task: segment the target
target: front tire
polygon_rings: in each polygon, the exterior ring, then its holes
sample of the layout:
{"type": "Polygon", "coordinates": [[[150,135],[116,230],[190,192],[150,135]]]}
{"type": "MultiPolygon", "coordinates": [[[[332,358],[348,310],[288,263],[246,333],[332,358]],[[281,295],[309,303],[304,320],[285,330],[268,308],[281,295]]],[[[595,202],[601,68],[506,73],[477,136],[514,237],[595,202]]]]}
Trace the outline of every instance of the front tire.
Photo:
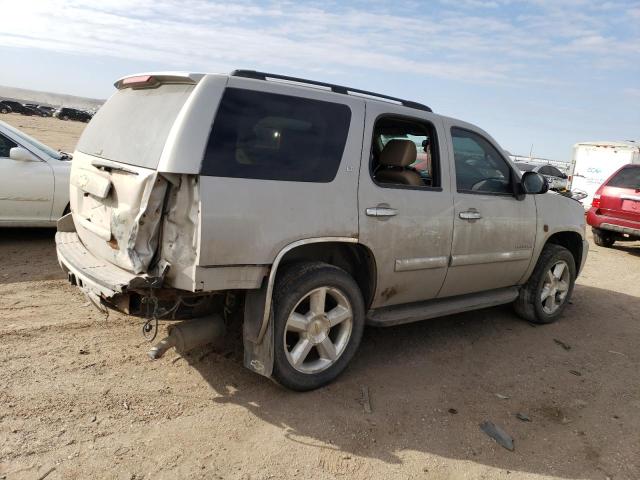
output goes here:
{"type": "Polygon", "coordinates": [[[522,288],[518,298],[514,303],[514,307],[519,316],[532,323],[545,324],[554,322],[559,318],[570,300],[575,283],[576,275],[576,268],[574,256],[564,247],[553,244],[547,244],[543,249],[533,272],[527,283],[522,288]]]}
{"type": "Polygon", "coordinates": [[[608,248],[612,247],[615,242],[615,237],[609,232],[604,231],[599,229],[593,228],[592,231],[595,245],[603,247],[608,248]]]}
{"type": "Polygon", "coordinates": [[[305,391],[318,388],[331,382],[344,370],[354,355],[361,341],[365,320],[365,308],[361,292],[355,280],[345,271],[335,266],[319,262],[305,262],[291,265],[285,269],[276,282],[274,294],[274,362],[273,377],[278,383],[292,390],[305,391]]]}

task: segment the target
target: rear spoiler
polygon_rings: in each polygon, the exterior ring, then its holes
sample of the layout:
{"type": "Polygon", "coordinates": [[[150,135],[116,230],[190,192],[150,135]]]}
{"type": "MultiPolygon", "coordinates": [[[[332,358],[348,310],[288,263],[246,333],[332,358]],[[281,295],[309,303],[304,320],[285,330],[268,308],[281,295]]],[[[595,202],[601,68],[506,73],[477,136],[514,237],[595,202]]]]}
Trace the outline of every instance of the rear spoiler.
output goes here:
{"type": "Polygon", "coordinates": [[[162,84],[194,84],[198,83],[200,79],[204,77],[204,74],[198,73],[176,72],[154,72],[131,75],[118,79],[114,84],[117,89],[134,88],[132,89],[152,88],[156,88],[162,84]]]}

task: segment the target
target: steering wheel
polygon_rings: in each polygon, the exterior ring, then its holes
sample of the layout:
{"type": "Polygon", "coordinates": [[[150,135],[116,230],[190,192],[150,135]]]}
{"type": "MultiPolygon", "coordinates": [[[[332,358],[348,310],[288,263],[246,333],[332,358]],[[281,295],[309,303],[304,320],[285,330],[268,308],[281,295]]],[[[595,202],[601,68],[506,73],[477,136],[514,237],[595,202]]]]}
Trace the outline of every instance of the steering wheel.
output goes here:
{"type": "Polygon", "coordinates": [[[492,178],[483,179],[473,184],[471,188],[472,191],[481,191],[502,192],[507,192],[508,182],[504,178],[494,177],[492,178]]]}

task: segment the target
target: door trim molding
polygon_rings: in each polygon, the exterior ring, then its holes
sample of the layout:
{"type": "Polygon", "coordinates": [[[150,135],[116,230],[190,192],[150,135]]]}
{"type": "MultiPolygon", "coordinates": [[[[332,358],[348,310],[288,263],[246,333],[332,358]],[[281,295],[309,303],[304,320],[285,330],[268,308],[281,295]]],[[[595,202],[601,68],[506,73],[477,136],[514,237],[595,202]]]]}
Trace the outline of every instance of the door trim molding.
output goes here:
{"type": "Polygon", "coordinates": [[[517,261],[530,260],[533,254],[533,249],[522,249],[511,251],[503,252],[470,254],[458,255],[452,255],[450,266],[463,266],[481,264],[517,261]]]}
{"type": "Polygon", "coordinates": [[[427,269],[443,268],[447,266],[449,258],[446,256],[441,256],[437,257],[409,258],[395,260],[395,266],[394,271],[399,272],[420,270],[427,269]]]}

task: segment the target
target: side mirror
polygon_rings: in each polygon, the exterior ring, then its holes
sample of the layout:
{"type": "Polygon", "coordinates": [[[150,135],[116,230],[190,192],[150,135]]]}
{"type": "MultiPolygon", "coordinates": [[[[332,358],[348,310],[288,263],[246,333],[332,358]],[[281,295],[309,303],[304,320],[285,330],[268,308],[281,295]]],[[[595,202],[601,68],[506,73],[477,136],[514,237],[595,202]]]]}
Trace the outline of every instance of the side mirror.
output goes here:
{"type": "Polygon", "coordinates": [[[549,184],[546,178],[542,175],[536,172],[528,171],[522,175],[521,183],[524,193],[531,194],[541,194],[546,193],[549,189],[549,184]]]}
{"type": "Polygon", "coordinates": [[[36,157],[29,151],[22,147],[14,147],[10,149],[10,153],[9,158],[17,161],[32,162],[39,161],[37,157],[36,157]]]}

